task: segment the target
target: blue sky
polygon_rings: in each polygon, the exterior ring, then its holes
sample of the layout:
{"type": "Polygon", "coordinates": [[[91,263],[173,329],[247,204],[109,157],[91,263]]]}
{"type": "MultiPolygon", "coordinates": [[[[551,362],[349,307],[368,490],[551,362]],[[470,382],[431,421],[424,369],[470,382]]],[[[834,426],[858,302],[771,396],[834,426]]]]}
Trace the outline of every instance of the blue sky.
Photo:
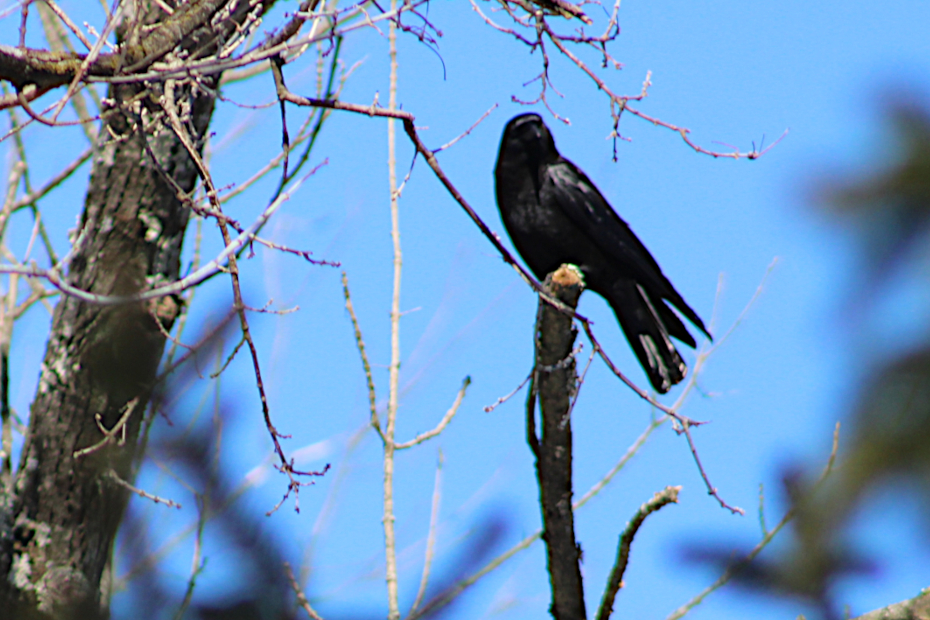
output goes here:
{"type": "MultiPolygon", "coordinates": [[[[930,5],[915,0],[886,3],[735,2],[647,3],[627,0],[620,9],[621,34],[610,49],[624,69],[599,72],[617,92],[635,94],[650,70],[653,85],[639,110],[691,130],[694,140],[710,149],[772,142],[789,128],[788,136],[758,161],[715,159],[691,151],[676,134],[625,115],[617,162],[613,163],[607,100],[578,69],[553,55],[552,80],[563,96],[550,103],[571,125],[546,117],[562,154],[582,167],[645,243],[676,287],[706,321],[717,303],[716,335],[729,329],[777,257],[761,296],[731,338],[712,356],[683,413],[711,423],[693,432],[706,469],[723,498],[748,510],[745,517],[732,516],[708,497],[683,439],[662,426],[614,481],[576,516],[590,613],[594,614],[623,526],[638,506],[666,485],[682,485],[681,502],[650,518],[637,537],[616,614],[663,618],[716,578],[715,570],[681,561],[687,545],[753,546],[761,535],[757,515],[759,484],[766,486],[766,521],[776,523],[786,507],[778,483],[786,466],[820,467],[829,454],[833,425],[846,415],[873,356],[906,347],[915,335],[892,318],[917,316],[927,299],[903,297],[883,314],[861,317],[847,308],[857,282],[853,238],[819,215],[811,197],[822,174],[866,175],[889,165],[882,113],[902,85],[925,95],[930,91],[930,5]]],[[[400,202],[404,255],[401,399],[397,438],[404,440],[432,427],[447,410],[465,375],[473,380],[459,414],[441,437],[397,457],[397,511],[402,609],[408,609],[419,581],[439,447],[445,459],[435,575],[448,575],[490,518],[505,525],[496,549],[502,552],[540,527],[533,465],[523,431],[523,393],[488,414],[482,409],[516,387],[530,370],[536,299],[418,159],[400,202]]],[[[295,563],[312,558],[308,592],[324,617],[384,613],[380,445],[371,431],[349,452],[346,444],[368,419],[365,385],[336,269],[310,266],[294,257],[261,250],[243,266],[247,303],[301,308],[293,314],[253,316],[273,414],[288,451],[311,455],[307,467],[332,463],[334,471],[300,494],[301,513],[288,506],[268,518],[262,516],[285,491],[286,479],[270,474],[241,500],[295,563]]],[[[540,58],[512,39],[487,27],[465,2],[436,1],[429,6],[430,20],[443,31],[436,54],[410,36],[400,38],[400,104],[415,115],[427,145],[435,147],[458,135],[495,104],[500,105],[472,134],[438,157],[447,175],[492,229],[504,235],[493,198],[493,165],[503,124],[525,109],[510,98],[534,99],[540,58]]],[[[324,130],[313,160],[329,159],[265,230],[272,239],[341,263],[347,273],[382,403],[387,393],[391,255],[384,120],[336,113],[324,130]]],[[[895,499],[896,510],[882,510],[894,495],[888,490],[855,517],[855,542],[879,564],[878,574],[842,583],[837,591],[854,615],[911,596],[930,583],[929,557],[915,507],[895,499]]],[[[574,413],[576,494],[596,483],[649,423],[651,410],[595,360],[574,413]]],[[[466,593],[451,618],[544,618],[549,600],[543,547],[538,542],[466,593]]],[[[271,158],[281,143],[277,108],[250,110],[226,103],[217,108],[212,166],[219,186],[245,178],[271,158]]],[[[234,482],[256,472],[270,452],[247,359],[242,353],[219,382],[232,411],[223,433],[223,460],[234,482]]],[[[342,99],[361,104],[387,100],[387,39],[368,30],[346,40],[342,56],[349,65],[363,60],[346,85],[342,99]]],[[[692,612],[693,618],[785,618],[812,610],[735,590],[723,590],[692,612]]],[[[166,538],[196,518],[190,495],[152,465],[138,483],[186,504],[180,512],[141,503],[137,507],[154,520],[153,538],[166,538]]],[[[18,411],[28,411],[48,317],[34,312],[13,341],[25,363],[12,382],[18,411]]],[[[580,304],[612,358],[635,382],[647,384],[606,303],[589,292],[580,304]]],[[[208,533],[205,551],[211,558],[199,584],[205,597],[225,595],[246,584],[219,534],[208,533]]],[[[83,201],[84,172],[44,207],[61,243],[83,201]]],[[[271,76],[262,76],[223,93],[239,103],[267,103],[274,97],[271,76]]],[[[32,128],[39,176],[69,158],[49,141],[49,128],[32,128]]],[[[229,205],[229,213],[246,222],[263,208],[275,182],[271,179],[229,205]]],[[[193,544],[187,539],[163,567],[162,576],[183,594],[193,544]]],[[[191,314],[196,323],[230,299],[227,281],[205,285],[191,314]]],[[[308,94],[316,78],[309,58],[286,70],[293,91],[308,94]]],[[[400,132],[398,170],[405,174],[413,151],[400,132]]],[[[218,232],[205,225],[205,253],[218,250],[218,232]]],[[[303,117],[291,107],[292,131],[303,117]]],[[[201,391],[184,405],[194,410],[201,391]]]]}

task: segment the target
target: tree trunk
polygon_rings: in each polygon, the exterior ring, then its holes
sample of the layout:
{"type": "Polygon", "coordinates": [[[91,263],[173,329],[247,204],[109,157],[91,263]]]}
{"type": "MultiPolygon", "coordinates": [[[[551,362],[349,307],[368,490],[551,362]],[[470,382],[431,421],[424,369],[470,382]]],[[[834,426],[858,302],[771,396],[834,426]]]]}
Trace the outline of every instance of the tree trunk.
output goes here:
{"type": "MultiPolygon", "coordinates": [[[[67,609],[97,614],[101,606],[100,583],[127,500],[127,492],[113,477],[129,480],[139,432],[168,332],[180,309],[179,299],[168,297],[141,304],[102,307],[63,295],[57,304],[17,475],[11,516],[3,542],[0,581],[13,589],[10,598],[42,611],[58,613],[67,609]],[[98,444],[113,427],[119,427],[112,440],[87,454],[76,454],[98,444]]],[[[99,135],[90,183],[67,279],[73,286],[102,295],[125,295],[178,279],[182,242],[191,207],[181,194],[190,195],[198,178],[194,163],[182,144],[160,116],[158,104],[150,105],[160,93],[132,85],[113,85],[108,92],[112,111],[99,135]],[[126,103],[141,95],[141,105],[126,103]]],[[[200,149],[214,107],[213,95],[188,91],[176,98],[182,110],[189,106],[188,126],[200,149]]]]}

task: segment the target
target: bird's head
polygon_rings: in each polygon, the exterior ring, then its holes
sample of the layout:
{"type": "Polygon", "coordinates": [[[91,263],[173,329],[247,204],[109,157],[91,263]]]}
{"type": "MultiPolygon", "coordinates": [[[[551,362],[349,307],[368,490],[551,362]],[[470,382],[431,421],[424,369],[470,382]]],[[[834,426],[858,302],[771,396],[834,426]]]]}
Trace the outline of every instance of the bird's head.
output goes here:
{"type": "Polygon", "coordinates": [[[505,128],[501,146],[501,156],[507,151],[507,155],[511,157],[518,157],[522,156],[529,160],[531,164],[539,165],[552,163],[560,157],[555,145],[552,135],[540,116],[535,113],[527,113],[515,117],[509,121],[505,128]]]}

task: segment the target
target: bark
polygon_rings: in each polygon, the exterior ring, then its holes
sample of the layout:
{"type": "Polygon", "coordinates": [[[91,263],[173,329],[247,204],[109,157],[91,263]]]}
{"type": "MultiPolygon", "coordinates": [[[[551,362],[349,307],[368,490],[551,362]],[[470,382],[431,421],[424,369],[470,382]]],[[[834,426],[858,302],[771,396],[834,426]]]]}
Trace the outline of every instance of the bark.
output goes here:
{"type": "MultiPolygon", "coordinates": [[[[101,580],[128,497],[115,478],[131,479],[140,427],[169,331],[180,310],[180,300],[169,296],[142,304],[101,307],[63,296],[56,307],[25,443],[12,489],[0,489],[0,610],[16,609],[25,618],[40,612],[83,618],[106,616],[106,596],[101,597],[101,580]]],[[[79,230],[75,232],[67,279],[70,285],[101,295],[127,295],[177,280],[183,239],[198,173],[194,161],[164,118],[163,84],[125,84],[111,84],[79,230]]],[[[192,0],[177,4],[172,16],[150,1],[124,4],[124,19],[119,28],[120,50],[101,55],[83,75],[109,75],[144,69],[176,48],[187,58],[208,58],[252,12],[265,12],[275,0],[192,0]]],[[[34,83],[39,92],[72,82],[82,59],[81,55],[0,47],[0,78],[19,88],[34,83]]],[[[213,108],[218,74],[171,88],[176,110],[197,151],[201,150],[213,108]]],[[[293,18],[288,37],[296,33],[300,18],[293,18]]]]}
{"type": "MultiPolygon", "coordinates": [[[[5,524],[0,572],[9,597],[27,610],[101,616],[100,583],[127,500],[127,491],[112,480],[113,475],[130,480],[139,429],[169,330],[180,309],[179,299],[168,297],[143,304],[102,307],[64,296],[56,306],[36,396],[31,408],[29,428],[15,480],[12,509],[5,524]],[[84,455],[78,454],[105,439],[102,429],[116,429],[115,439],[84,455]]],[[[135,85],[114,85],[107,95],[114,103],[99,137],[89,186],[67,278],[71,285],[99,294],[124,295],[177,279],[184,231],[191,211],[180,195],[192,192],[197,180],[196,167],[180,141],[159,117],[156,89],[147,90],[135,85]],[[136,107],[124,105],[135,97],[141,101],[136,107]]],[[[200,148],[214,108],[213,94],[181,89],[177,100],[189,110],[187,126],[200,148]]]]}
{"type": "MultiPolygon", "coordinates": [[[[140,424],[163,351],[165,336],[181,306],[171,297],[144,304],[101,307],[64,296],[57,305],[15,483],[11,540],[6,540],[5,571],[18,591],[46,611],[85,600],[97,603],[100,581],[127,499],[127,491],[110,480],[111,472],[128,480],[140,424]],[[112,430],[126,416],[116,440],[87,455],[74,454],[105,439],[100,427],[112,430]],[[70,583],[58,601],[54,592],[61,580],[70,583]]],[[[99,140],[76,248],[67,278],[71,285],[104,295],[125,295],[178,278],[181,245],[190,210],[166,176],[184,193],[193,190],[197,177],[192,160],[174,134],[145,110],[135,119],[121,111],[111,116],[99,140]]],[[[190,95],[191,123],[199,140],[205,134],[213,107],[213,97],[202,92],[190,95]]],[[[120,103],[139,93],[137,87],[111,87],[109,97],[120,103]]]]}
{"type": "MultiPolygon", "coordinates": [[[[144,68],[161,59],[189,37],[193,39],[186,48],[203,47],[197,39],[207,37],[215,41],[218,29],[228,28],[236,23],[236,13],[241,13],[248,8],[248,2],[240,2],[238,10],[218,28],[210,26],[209,22],[230,0],[198,0],[182,4],[169,16],[159,10],[146,12],[150,18],[144,22],[152,25],[157,19],[157,26],[141,35],[134,30],[118,51],[101,53],[85,70],[85,75],[100,76],[112,76],[122,71],[133,71],[144,68]]],[[[22,48],[0,44],[0,77],[20,89],[30,84],[42,91],[69,84],[79,72],[87,55],[73,52],[22,48]]],[[[125,23],[132,22],[134,5],[124,9],[130,16],[125,23]]]]}
{"type": "MultiPolygon", "coordinates": [[[[528,439],[535,454],[544,529],[543,536],[547,549],[547,558],[552,594],[551,613],[556,620],[583,620],[586,616],[580,567],[581,551],[575,540],[572,505],[572,459],[571,406],[577,387],[577,377],[572,350],[577,332],[573,327],[572,318],[540,299],[536,328],[536,362],[530,406],[527,411],[528,439]],[[535,394],[539,396],[542,432],[540,439],[536,439],[533,399],[535,394]]],[[[583,288],[583,282],[577,269],[564,265],[546,278],[546,287],[551,295],[571,308],[575,308],[583,288]]]]}

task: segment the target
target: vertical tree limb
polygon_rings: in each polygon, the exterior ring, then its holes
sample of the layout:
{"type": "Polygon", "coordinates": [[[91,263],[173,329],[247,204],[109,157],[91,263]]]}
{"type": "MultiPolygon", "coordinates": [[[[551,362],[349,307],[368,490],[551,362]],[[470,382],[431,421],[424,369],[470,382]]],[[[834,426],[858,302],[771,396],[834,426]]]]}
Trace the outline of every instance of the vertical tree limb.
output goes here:
{"type": "MultiPolygon", "coordinates": [[[[586,616],[580,567],[581,551],[575,540],[572,505],[572,437],[570,420],[571,406],[577,384],[573,347],[577,332],[572,323],[572,318],[540,299],[535,330],[536,349],[535,378],[531,394],[536,393],[540,402],[542,436],[534,447],[535,431],[528,426],[528,438],[534,450],[544,526],[543,537],[547,547],[548,570],[552,589],[551,613],[556,620],[583,620],[586,616]]],[[[574,266],[564,265],[547,277],[545,285],[551,295],[574,310],[584,286],[580,272],[574,266]]],[[[532,409],[528,409],[528,425],[534,422],[532,409]]]]}
{"type": "MultiPolygon", "coordinates": [[[[389,391],[384,438],[384,476],[383,480],[384,498],[383,526],[384,530],[386,566],[386,581],[388,600],[388,620],[399,620],[400,616],[396,549],[394,501],[394,459],[396,446],[394,436],[399,400],[400,338],[400,304],[402,265],[403,256],[400,242],[398,193],[396,173],[396,133],[394,119],[388,117],[388,164],[391,223],[391,234],[393,245],[393,275],[391,315],[391,360],[389,370],[389,391]]],[[[388,109],[393,112],[397,106],[397,78],[398,72],[395,22],[391,21],[389,25],[389,57],[390,61],[388,109]]],[[[391,10],[397,9],[397,0],[391,0],[391,10]]]]}

